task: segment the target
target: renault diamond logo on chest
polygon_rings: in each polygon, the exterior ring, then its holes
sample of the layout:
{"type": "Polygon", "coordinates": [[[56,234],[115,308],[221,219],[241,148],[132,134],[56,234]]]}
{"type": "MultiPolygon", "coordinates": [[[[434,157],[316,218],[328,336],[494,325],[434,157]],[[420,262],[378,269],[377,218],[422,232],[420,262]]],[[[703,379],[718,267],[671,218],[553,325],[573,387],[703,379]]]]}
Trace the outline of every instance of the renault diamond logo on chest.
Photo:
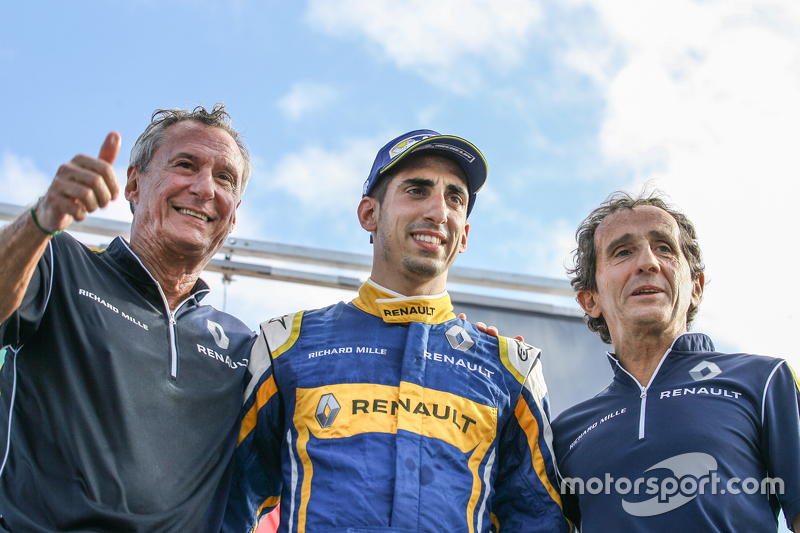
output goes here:
{"type": "Polygon", "coordinates": [[[211,334],[214,339],[215,343],[222,349],[227,349],[229,345],[229,340],[220,324],[207,319],[207,329],[211,334]]]}
{"type": "Polygon", "coordinates": [[[315,416],[321,427],[326,428],[330,427],[333,423],[340,410],[340,405],[333,395],[334,394],[325,394],[321,398],[317,407],[315,416]]]}
{"type": "Polygon", "coordinates": [[[717,376],[722,372],[718,365],[712,362],[707,361],[703,361],[689,371],[691,377],[696,381],[700,381],[713,378],[717,376]]]}
{"type": "Polygon", "coordinates": [[[454,325],[446,331],[445,335],[452,348],[461,351],[468,351],[475,343],[464,328],[458,325],[454,325]]]}

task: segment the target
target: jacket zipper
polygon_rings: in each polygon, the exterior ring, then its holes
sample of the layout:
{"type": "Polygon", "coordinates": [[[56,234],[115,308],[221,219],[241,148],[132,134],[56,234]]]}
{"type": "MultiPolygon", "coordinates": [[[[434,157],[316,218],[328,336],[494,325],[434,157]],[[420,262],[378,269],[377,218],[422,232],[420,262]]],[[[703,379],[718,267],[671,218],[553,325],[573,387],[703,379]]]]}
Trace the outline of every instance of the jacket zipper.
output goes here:
{"type": "Polygon", "coordinates": [[[647,395],[649,388],[652,384],[668,354],[669,354],[672,348],[671,346],[661,359],[658,366],[653,373],[647,386],[642,386],[636,378],[626,370],[612,354],[608,353],[614,360],[619,369],[623,371],[640,389],[640,412],[638,432],[638,440],[643,440],[645,436],[646,409],[647,395]]]}
{"type": "Polygon", "coordinates": [[[171,356],[171,370],[170,374],[173,379],[177,379],[177,356],[176,333],[176,324],[175,313],[169,311],[170,336],[171,356]]]}
{"type": "Polygon", "coordinates": [[[177,369],[178,359],[176,333],[176,324],[177,326],[176,314],[184,304],[202,292],[207,292],[207,290],[198,291],[187,298],[179,304],[173,313],[170,309],[168,301],[159,283],[131,249],[127,242],[122,242],[134,258],[135,258],[142,268],[148,274],[155,284],[161,297],[167,314],[169,325],[170,349],[170,375],[173,380],[177,380],[177,369]]]}
{"type": "Polygon", "coordinates": [[[177,313],[183,305],[194,297],[193,294],[181,302],[176,308],[174,312],[170,310],[168,301],[159,283],[154,279],[166,309],[169,325],[170,349],[171,360],[170,365],[170,375],[173,380],[177,380],[177,367],[178,363],[177,342],[176,338],[177,334],[176,329],[177,322],[176,317],[177,313]]]}
{"type": "Polygon", "coordinates": [[[640,408],[639,431],[638,439],[640,440],[644,439],[645,433],[645,416],[646,408],[647,392],[647,388],[640,385],[641,390],[640,395],[641,403],[640,408]]]}

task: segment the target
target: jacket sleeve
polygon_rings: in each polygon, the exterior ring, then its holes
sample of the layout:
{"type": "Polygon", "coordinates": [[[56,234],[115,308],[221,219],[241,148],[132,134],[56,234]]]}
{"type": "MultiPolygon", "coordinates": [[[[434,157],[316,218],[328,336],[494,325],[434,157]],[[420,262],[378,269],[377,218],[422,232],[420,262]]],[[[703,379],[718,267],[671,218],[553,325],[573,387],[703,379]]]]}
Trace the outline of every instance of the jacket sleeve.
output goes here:
{"type": "Polygon", "coordinates": [[[786,361],[781,361],[772,372],[765,388],[762,404],[762,452],[767,468],[767,473],[774,483],[776,493],[790,528],[794,517],[800,514],[800,385],[794,372],[786,361]]]}
{"type": "Polygon", "coordinates": [[[511,417],[501,430],[499,446],[499,465],[492,504],[493,514],[492,518],[493,530],[501,532],[518,531],[550,533],[570,531],[571,527],[562,512],[560,495],[557,489],[556,474],[552,444],[548,394],[541,367],[540,350],[515,340],[500,338],[501,358],[519,383],[515,390],[520,391],[511,417]]]}
{"type": "MultiPolygon", "coordinates": [[[[40,259],[29,283],[20,306],[10,317],[0,324],[0,348],[8,346],[17,348],[23,344],[38,328],[46,307],[52,286],[53,250],[53,241],[52,239],[43,255],[40,259]]],[[[59,236],[60,241],[64,239],[59,236]]]]}
{"type": "Polygon", "coordinates": [[[249,380],[245,390],[241,427],[235,452],[231,487],[221,531],[228,533],[243,533],[253,531],[262,517],[269,513],[279,503],[282,486],[281,457],[281,444],[283,439],[284,409],[282,397],[277,388],[274,372],[273,355],[268,344],[268,333],[264,329],[270,322],[264,322],[251,352],[248,367],[249,380]]]}

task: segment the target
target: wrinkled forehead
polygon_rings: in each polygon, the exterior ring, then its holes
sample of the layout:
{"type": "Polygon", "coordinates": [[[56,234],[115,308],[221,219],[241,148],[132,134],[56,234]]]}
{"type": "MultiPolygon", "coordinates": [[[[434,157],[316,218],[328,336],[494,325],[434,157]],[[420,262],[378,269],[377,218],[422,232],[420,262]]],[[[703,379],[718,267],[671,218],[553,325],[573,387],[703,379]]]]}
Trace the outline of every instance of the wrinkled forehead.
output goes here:
{"type": "Polygon", "coordinates": [[[598,252],[602,252],[606,244],[625,237],[638,238],[660,235],[669,236],[678,243],[680,239],[680,230],[676,220],[666,211],[656,206],[642,205],[631,208],[623,208],[609,215],[598,225],[595,235],[595,241],[598,252]]]}
{"type": "Polygon", "coordinates": [[[231,135],[223,129],[214,126],[206,125],[194,120],[186,120],[170,125],[164,132],[165,136],[164,140],[156,151],[156,155],[160,151],[171,153],[182,152],[195,153],[214,160],[225,161],[229,164],[234,164],[238,169],[240,174],[243,167],[243,159],[240,149],[231,135]]]}

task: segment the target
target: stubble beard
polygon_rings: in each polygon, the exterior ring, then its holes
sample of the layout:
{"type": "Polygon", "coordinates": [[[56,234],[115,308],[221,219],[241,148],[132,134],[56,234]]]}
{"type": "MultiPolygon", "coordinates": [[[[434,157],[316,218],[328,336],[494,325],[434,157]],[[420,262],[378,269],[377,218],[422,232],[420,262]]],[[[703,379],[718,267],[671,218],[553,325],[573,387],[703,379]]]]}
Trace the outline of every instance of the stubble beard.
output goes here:
{"type": "Polygon", "coordinates": [[[403,255],[400,265],[397,264],[391,265],[393,252],[397,261],[396,253],[400,250],[393,250],[393,247],[387,243],[391,242],[390,236],[381,228],[378,232],[378,239],[376,244],[380,247],[380,254],[388,265],[396,267],[402,265],[401,274],[408,278],[425,281],[431,280],[441,274],[445,268],[441,261],[435,258],[415,257],[411,255],[403,255]]]}
{"type": "Polygon", "coordinates": [[[403,265],[406,271],[415,276],[429,279],[433,279],[442,273],[443,269],[441,263],[434,260],[426,261],[418,258],[410,257],[405,257],[403,260],[403,265]]]}

